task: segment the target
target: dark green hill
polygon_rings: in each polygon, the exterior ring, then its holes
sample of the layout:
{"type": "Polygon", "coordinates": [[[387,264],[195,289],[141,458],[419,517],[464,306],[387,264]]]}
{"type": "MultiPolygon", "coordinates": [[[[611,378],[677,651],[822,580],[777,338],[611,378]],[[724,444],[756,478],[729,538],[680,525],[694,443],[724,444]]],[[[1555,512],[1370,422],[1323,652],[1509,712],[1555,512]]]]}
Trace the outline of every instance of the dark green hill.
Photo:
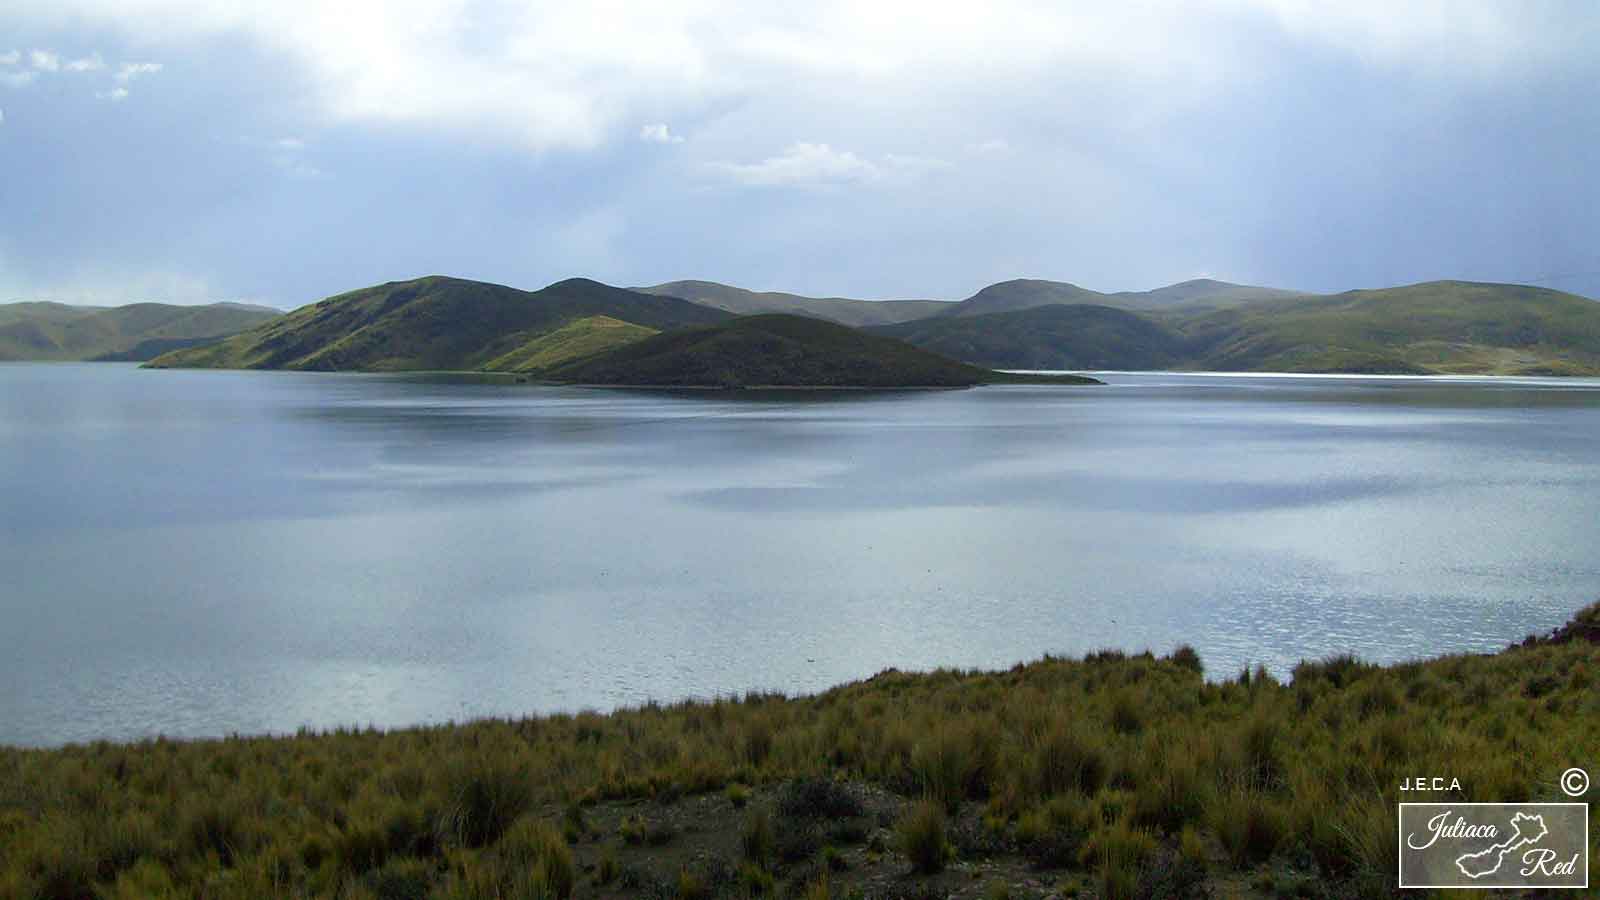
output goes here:
{"type": "Polygon", "coordinates": [[[965,317],[940,317],[871,329],[875,333],[899,339],[934,352],[975,365],[1003,369],[1115,369],[1136,370],[1169,368],[1181,362],[1185,354],[1185,338],[1168,327],[1131,312],[1099,305],[1057,305],[965,317]]]}
{"type": "Polygon", "coordinates": [[[142,302],[118,307],[81,307],[49,302],[29,302],[0,305],[0,360],[144,360],[173,348],[211,342],[281,316],[280,311],[225,302],[196,307],[142,302]]]}
{"type": "MultiPolygon", "coordinates": [[[[957,387],[1006,381],[1043,380],[1019,378],[960,363],[890,338],[807,317],[774,314],[739,318],[722,324],[657,335],[598,356],[548,370],[547,378],[568,382],[615,385],[744,387],[763,386],[865,387],[957,387]]],[[[1060,383],[1093,383],[1093,379],[1066,377],[1054,380],[1060,383]]]]}
{"type": "Polygon", "coordinates": [[[776,313],[803,315],[857,327],[897,323],[933,315],[953,306],[950,301],[928,300],[893,300],[879,301],[832,297],[816,298],[781,292],[758,292],[709,281],[685,280],[635,289],[648,294],[676,297],[741,315],[776,313]]]}
{"type": "Polygon", "coordinates": [[[493,284],[439,276],[390,283],[341,294],[293,311],[279,320],[206,347],[169,353],[152,361],[151,366],[333,370],[464,370],[481,368],[577,320],[601,315],[650,329],[662,330],[726,320],[729,314],[675,298],[650,296],[584,279],[568,279],[533,292],[493,284]]]}
{"type": "Polygon", "coordinates": [[[1364,290],[1214,311],[1176,324],[1192,341],[1191,367],[1215,370],[1525,374],[1600,374],[1600,304],[1577,295],[1522,285],[1442,281],[1378,290],[1364,290]]]}

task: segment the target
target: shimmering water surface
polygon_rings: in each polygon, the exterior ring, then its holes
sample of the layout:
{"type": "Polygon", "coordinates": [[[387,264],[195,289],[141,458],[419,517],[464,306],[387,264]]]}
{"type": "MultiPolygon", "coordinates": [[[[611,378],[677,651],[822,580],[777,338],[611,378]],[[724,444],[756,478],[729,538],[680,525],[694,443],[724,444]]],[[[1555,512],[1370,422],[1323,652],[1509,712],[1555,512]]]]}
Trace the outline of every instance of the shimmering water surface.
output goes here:
{"type": "Polygon", "coordinates": [[[954,392],[664,393],[453,382],[401,376],[151,371],[120,365],[0,364],[0,742],[21,744],[375,724],[381,726],[625,704],[758,689],[815,690],[892,667],[1003,666],[1044,654],[1196,645],[1213,676],[1257,661],[1283,673],[1298,659],[1348,651],[1383,662],[1447,651],[1490,650],[1557,623],[1600,594],[1600,381],[1107,375],[1107,388],[996,387],[954,392]]]}

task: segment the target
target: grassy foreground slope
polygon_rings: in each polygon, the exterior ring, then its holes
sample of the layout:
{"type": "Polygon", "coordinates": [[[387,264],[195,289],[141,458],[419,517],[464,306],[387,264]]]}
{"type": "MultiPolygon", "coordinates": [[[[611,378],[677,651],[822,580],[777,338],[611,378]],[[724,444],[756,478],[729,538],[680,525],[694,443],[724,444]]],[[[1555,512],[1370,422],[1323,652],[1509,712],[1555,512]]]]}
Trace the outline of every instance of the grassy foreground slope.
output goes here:
{"type": "Polygon", "coordinates": [[[231,303],[187,306],[153,303],[139,303],[116,307],[84,307],[48,302],[29,302],[0,305],[0,361],[40,360],[45,361],[91,360],[142,361],[173,349],[210,342],[277,318],[282,313],[269,308],[231,303]]]}
{"type": "Polygon", "coordinates": [[[810,316],[856,327],[888,324],[922,318],[954,306],[952,302],[935,300],[896,300],[876,301],[834,297],[826,298],[807,297],[783,292],[758,292],[709,281],[685,280],[634,289],[649,294],[676,297],[741,315],[776,313],[810,316]]]}
{"type": "Polygon", "coordinates": [[[1555,782],[1568,765],[1593,765],[1599,740],[1600,608],[1591,607],[1559,635],[1487,656],[1452,656],[1379,668],[1347,658],[1300,664],[1288,684],[1261,670],[1209,683],[1194,652],[1042,660],[1005,671],[888,672],[814,696],[761,695],[624,710],[398,730],[0,750],[0,897],[746,897],[1394,897],[1397,800],[1513,801],[1562,799],[1555,782]],[[1461,792],[1401,795],[1401,779],[1421,774],[1460,779],[1461,792]]]}
{"type": "Polygon", "coordinates": [[[604,315],[638,326],[659,330],[725,320],[726,313],[674,298],[649,296],[584,279],[568,279],[534,292],[456,278],[434,276],[390,283],[333,296],[214,345],[167,354],[152,361],[152,367],[245,368],[328,370],[476,370],[578,319],[604,315]]]}
{"type": "MultiPolygon", "coordinates": [[[[716,387],[791,386],[836,387],[959,387],[1020,379],[954,361],[891,338],[873,335],[823,320],[791,315],[744,316],[722,324],[661,334],[596,357],[581,359],[545,372],[549,379],[590,384],[716,387]]],[[[1093,380],[1068,377],[1054,379],[1060,382],[1089,383],[1093,380]]]]}

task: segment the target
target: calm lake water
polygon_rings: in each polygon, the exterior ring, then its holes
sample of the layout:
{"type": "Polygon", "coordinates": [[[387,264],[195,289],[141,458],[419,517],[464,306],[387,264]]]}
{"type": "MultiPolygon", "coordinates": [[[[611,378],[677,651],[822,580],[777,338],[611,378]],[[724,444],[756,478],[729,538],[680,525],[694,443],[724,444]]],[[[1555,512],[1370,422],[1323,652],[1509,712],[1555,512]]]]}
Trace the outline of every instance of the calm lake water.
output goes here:
{"type": "Polygon", "coordinates": [[[1381,662],[1451,651],[1486,651],[1557,624],[1600,594],[1600,381],[1108,375],[1106,388],[995,387],[956,392],[691,394],[442,382],[401,376],[152,371],[121,365],[5,364],[0,381],[0,743],[35,744],[155,735],[199,736],[374,724],[382,726],[617,705],[769,688],[808,692],[891,667],[1002,666],[1044,654],[1195,645],[1213,676],[1259,662],[1284,675],[1297,659],[1348,651],[1381,662]]]}

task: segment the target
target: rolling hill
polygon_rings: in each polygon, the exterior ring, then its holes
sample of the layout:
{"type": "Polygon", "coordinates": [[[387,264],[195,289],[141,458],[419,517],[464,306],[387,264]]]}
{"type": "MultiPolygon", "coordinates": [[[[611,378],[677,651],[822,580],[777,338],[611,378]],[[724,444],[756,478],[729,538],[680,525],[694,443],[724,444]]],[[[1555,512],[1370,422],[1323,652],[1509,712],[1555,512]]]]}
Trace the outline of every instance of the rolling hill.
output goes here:
{"type": "Polygon", "coordinates": [[[936,311],[934,316],[956,318],[1014,311],[1050,305],[1096,305],[1143,311],[1169,310],[1188,307],[1214,309],[1268,301],[1308,296],[1295,291],[1235,284],[1207,279],[1196,279],[1148,291],[1103,293],[1069,283],[1035,279],[1017,279],[989,285],[965,300],[936,311]]]}
{"type": "Polygon", "coordinates": [[[1186,338],[1166,326],[1129,311],[1096,305],[1054,305],[963,317],[939,317],[871,329],[874,333],[893,337],[946,356],[980,366],[1002,369],[1166,369],[1179,363],[1185,358],[1186,338]]]}
{"type": "Polygon", "coordinates": [[[547,371],[545,378],[569,382],[606,385],[725,387],[783,386],[838,387],[960,387],[1007,381],[1031,380],[1061,383],[1096,383],[1091,379],[1068,376],[1051,379],[1019,378],[960,363],[893,339],[808,317],[773,314],[737,318],[725,323],[656,335],[596,357],[579,360],[547,371]]]}
{"type": "MultiPolygon", "coordinates": [[[[1157,369],[1392,374],[1600,375],[1600,302],[1554,290],[1518,285],[1442,281],[1378,290],[1361,290],[1332,295],[1277,296],[1266,302],[1247,302],[1224,308],[1192,304],[1139,312],[1083,304],[1043,306],[983,315],[937,317],[873,330],[972,364],[1004,368],[1157,369]]],[[[1032,296],[1077,296],[1053,287],[1034,288],[1032,296]]]]}
{"type": "Polygon", "coordinates": [[[116,307],[83,307],[50,302],[25,302],[0,305],[0,360],[15,361],[31,360],[52,361],[88,360],[141,361],[175,349],[211,342],[276,318],[282,314],[270,308],[231,303],[190,306],[150,303],[139,303],[116,307]]]}
{"type": "Polygon", "coordinates": [[[572,353],[614,346],[619,339],[643,336],[620,326],[656,331],[723,321],[730,314],[675,298],[646,295],[579,278],[565,280],[533,292],[457,278],[432,276],[351,291],[296,310],[277,320],[209,346],[166,354],[150,362],[151,367],[187,367],[335,370],[464,370],[497,367],[522,371],[571,358],[572,353]],[[594,317],[606,317],[618,325],[601,322],[594,317]]]}
{"type": "Polygon", "coordinates": [[[671,296],[741,315],[776,313],[810,316],[856,327],[897,323],[926,317],[953,306],[950,301],[930,300],[890,300],[878,301],[831,297],[817,298],[779,292],[757,292],[709,281],[685,280],[634,289],[641,292],[661,296],[671,296]]]}
{"type": "Polygon", "coordinates": [[[1189,367],[1215,370],[1493,374],[1600,374],[1600,303],[1573,294],[1525,285],[1440,281],[1385,289],[1356,291],[1211,312],[1177,324],[1192,346],[1189,367]]]}

